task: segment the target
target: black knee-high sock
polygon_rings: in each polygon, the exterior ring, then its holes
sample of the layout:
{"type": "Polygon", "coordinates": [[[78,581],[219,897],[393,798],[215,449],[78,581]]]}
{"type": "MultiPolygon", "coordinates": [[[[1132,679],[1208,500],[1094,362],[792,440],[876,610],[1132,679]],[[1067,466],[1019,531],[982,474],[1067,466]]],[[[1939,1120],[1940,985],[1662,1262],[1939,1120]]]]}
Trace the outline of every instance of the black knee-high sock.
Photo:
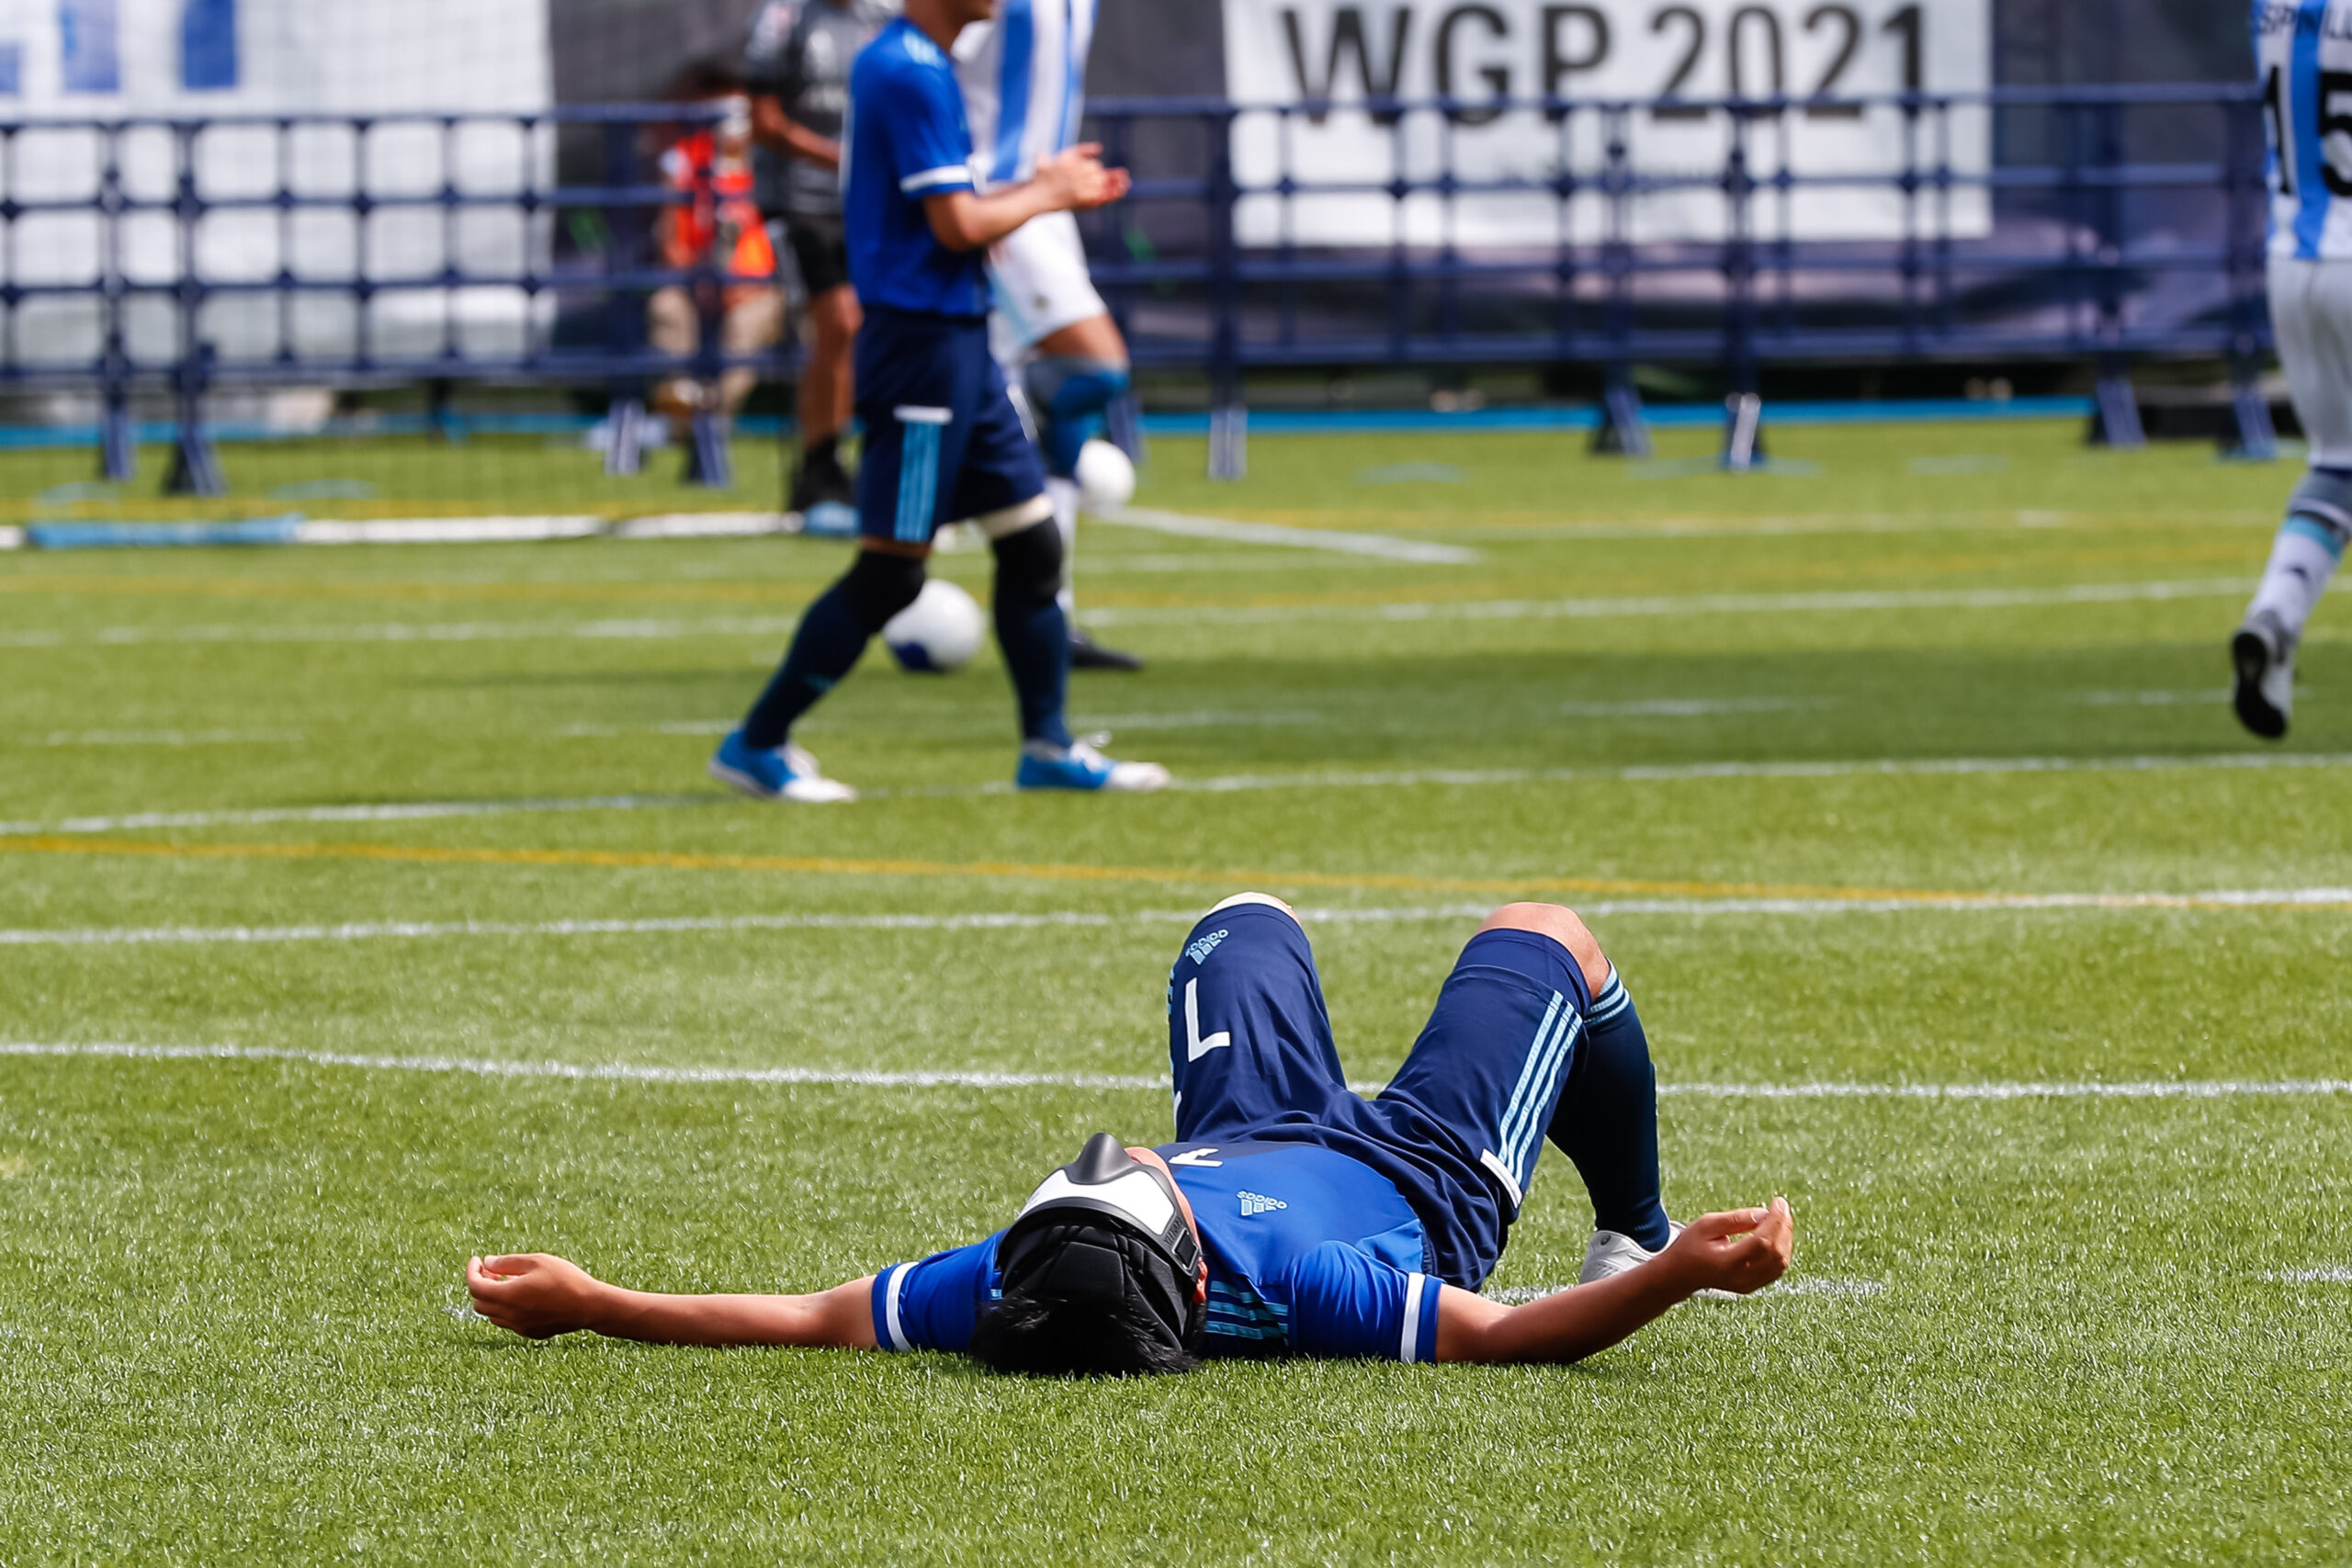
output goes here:
{"type": "Polygon", "coordinates": [[[1068,621],[1057,600],[1062,563],[1059,532],[1049,519],[994,543],[997,563],[993,593],[994,627],[1015,691],[1023,739],[1067,747],[1071,739],[1064,716],[1070,654],[1068,621]]]}
{"type": "Polygon", "coordinates": [[[872,636],[918,595],[924,580],[924,566],[919,559],[864,550],[849,571],[805,611],[784,661],[746,717],[741,729],[746,742],[757,750],[772,750],[784,742],[794,722],[853,670],[872,636]]]}
{"type": "Polygon", "coordinates": [[[1547,1135],[1575,1163],[1594,1203],[1596,1228],[1617,1232],[1655,1251],[1669,1240],[1668,1222],[1663,1207],[1657,1144],[1656,1077],[1642,1024],[1620,977],[1613,973],[1593,1002],[1547,1135]]]}

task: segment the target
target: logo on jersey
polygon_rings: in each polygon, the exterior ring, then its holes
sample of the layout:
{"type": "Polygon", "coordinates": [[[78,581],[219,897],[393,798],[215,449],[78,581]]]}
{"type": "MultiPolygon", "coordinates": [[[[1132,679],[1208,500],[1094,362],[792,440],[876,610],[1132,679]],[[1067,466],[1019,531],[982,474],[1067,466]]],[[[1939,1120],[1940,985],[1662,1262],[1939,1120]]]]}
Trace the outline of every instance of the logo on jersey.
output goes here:
{"type": "Polygon", "coordinates": [[[1216,948],[1229,934],[1227,930],[1221,929],[1198,939],[1187,947],[1184,954],[1197,965],[1204,963],[1216,948]]]}
{"type": "Polygon", "coordinates": [[[1285,1201],[1242,1190],[1238,1194],[1242,1214],[1246,1217],[1263,1213],[1287,1209],[1288,1205],[1285,1201]]]}

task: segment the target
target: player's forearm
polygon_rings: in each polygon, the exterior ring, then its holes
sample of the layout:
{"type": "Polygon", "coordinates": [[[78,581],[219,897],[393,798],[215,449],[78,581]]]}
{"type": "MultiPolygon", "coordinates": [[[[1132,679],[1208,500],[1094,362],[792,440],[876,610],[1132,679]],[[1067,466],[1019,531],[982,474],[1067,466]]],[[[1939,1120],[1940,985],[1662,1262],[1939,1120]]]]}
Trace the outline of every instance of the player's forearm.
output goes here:
{"type": "Polygon", "coordinates": [[[1580,1360],[1623,1340],[1693,1293],[1679,1271],[1654,1262],[1592,1284],[1581,1285],[1510,1309],[1449,1287],[1440,1303],[1438,1359],[1487,1362],[1567,1362],[1580,1360]]]}
{"type": "Polygon", "coordinates": [[[1056,188],[1034,179],[985,196],[961,191],[929,198],[924,205],[935,237],[943,246],[959,253],[983,249],[1012,233],[1035,217],[1067,209],[1069,203],[1056,188]]]}
{"type": "Polygon", "coordinates": [[[605,1336],[652,1343],[717,1347],[745,1346],[791,1346],[870,1348],[875,1344],[868,1308],[871,1277],[812,1295],[674,1295],[602,1287],[585,1325],[605,1336]]]}

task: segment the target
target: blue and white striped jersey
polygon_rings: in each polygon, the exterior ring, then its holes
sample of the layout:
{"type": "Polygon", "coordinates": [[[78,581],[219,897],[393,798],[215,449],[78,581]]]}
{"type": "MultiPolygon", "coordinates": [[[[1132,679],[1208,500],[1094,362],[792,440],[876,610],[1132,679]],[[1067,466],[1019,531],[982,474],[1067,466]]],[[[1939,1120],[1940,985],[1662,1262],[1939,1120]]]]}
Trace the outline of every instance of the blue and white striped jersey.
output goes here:
{"type": "MultiPolygon", "coordinates": [[[[1209,1267],[1207,1321],[1202,1353],[1214,1357],[1310,1356],[1434,1360],[1441,1282],[1426,1272],[1424,1226],[1392,1181],[1357,1160],[1311,1145],[1238,1143],[1225,1145],[1170,1145],[1160,1148],[1195,1215],[1209,1267]]],[[[871,1304],[877,1343],[883,1349],[964,1349],[979,1314],[997,1295],[997,1234],[978,1243],[883,1269],[876,1277],[871,1304]]]]}
{"type": "Polygon", "coordinates": [[[1098,0],[1003,0],[995,20],[968,26],[955,50],[957,74],[975,142],[974,178],[985,189],[1031,178],[1039,161],[1074,144],[1082,115],[1085,69],[1095,26],[1098,0]]]}
{"type": "Polygon", "coordinates": [[[2256,0],[2252,8],[2253,38],[2270,144],[2268,164],[2271,212],[2270,254],[2282,258],[2352,260],[2352,0],[2256,0]]]}

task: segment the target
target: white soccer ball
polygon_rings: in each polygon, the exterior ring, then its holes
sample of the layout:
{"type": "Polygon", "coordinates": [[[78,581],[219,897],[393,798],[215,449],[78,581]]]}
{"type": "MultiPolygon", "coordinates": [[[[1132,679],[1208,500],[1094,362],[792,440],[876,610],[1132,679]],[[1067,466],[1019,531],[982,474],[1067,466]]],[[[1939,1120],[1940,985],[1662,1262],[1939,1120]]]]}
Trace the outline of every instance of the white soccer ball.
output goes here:
{"type": "Polygon", "coordinates": [[[973,595],[953,582],[930,577],[914,602],[887,623],[881,633],[887,647],[903,669],[910,672],[944,673],[961,668],[977,654],[986,632],[986,617],[973,595]]]}
{"type": "Polygon", "coordinates": [[[1085,442],[1075,465],[1075,477],[1086,505],[1091,508],[1123,505],[1133,500],[1136,487],[1136,476],[1132,461],[1121,448],[1107,440],[1094,439],[1085,442]]]}

